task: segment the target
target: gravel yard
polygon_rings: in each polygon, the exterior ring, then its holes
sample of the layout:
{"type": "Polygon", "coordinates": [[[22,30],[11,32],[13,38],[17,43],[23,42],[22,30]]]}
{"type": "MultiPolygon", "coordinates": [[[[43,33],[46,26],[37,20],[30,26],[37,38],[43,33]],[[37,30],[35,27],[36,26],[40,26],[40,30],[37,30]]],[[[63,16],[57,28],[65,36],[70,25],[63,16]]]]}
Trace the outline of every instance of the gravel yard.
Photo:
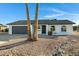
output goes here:
{"type": "Polygon", "coordinates": [[[39,41],[32,42],[25,40],[27,42],[25,42],[21,44],[16,46],[16,44],[14,47],[6,49],[6,48],[1,49],[0,51],[0,55],[13,55],[24,56],[28,55],[28,56],[32,55],[33,56],[45,55],[49,55],[49,56],[53,55],[58,47],[59,46],[65,41],[68,39],[62,40],[64,39],[56,40],[52,40],[44,39],[46,40],[40,39],[39,40],[39,41]]]}
{"type": "Polygon", "coordinates": [[[13,40],[9,40],[8,43],[6,43],[2,45],[0,45],[0,56],[67,56],[67,55],[71,56],[75,55],[78,56],[79,54],[79,36],[77,32],[77,35],[63,36],[39,36],[39,40],[37,41],[27,41],[26,35],[10,35],[12,36],[8,35],[4,35],[0,36],[1,37],[3,38],[4,36],[10,38],[8,39],[12,39],[13,40]]]}

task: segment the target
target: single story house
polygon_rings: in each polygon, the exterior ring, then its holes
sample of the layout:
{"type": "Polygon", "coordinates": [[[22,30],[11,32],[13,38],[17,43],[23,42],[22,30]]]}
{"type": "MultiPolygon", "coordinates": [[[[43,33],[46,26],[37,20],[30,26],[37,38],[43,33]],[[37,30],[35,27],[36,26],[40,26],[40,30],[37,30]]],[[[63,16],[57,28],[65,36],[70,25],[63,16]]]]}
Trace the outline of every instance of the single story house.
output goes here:
{"type": "MultiPolygon", "coordinates": [[[[74,22],[67,20],[59,20],[53,19],[55,20],[38,20],[38,25],[39,23],[38,30],[38,34],[44,35],[48,35],[49,31],[51,31],[52,35],[72,35],[73,31],[73,24],[76,24],[74,22]]],[[[26,20],[18,20],[20,21],[16,21],[11,23],[6,24],[9,26],[9,34],[27,34],[27,27],[26,22],[27,24],[26,20]]],[[[34,28],[33,30],[34,26],[33,27],[34,23],[34,20],[31,20],[31,30],[33,34],[33,32],[34,28]]]]}

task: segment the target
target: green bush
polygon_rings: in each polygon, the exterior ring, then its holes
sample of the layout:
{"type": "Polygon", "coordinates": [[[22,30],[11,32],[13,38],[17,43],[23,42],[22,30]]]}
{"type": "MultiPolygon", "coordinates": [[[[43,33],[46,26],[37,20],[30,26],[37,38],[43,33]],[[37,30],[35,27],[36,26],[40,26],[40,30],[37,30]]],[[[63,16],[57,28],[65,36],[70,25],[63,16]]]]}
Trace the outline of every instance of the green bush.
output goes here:
{"type": "Polygon", "coordinates": [[[8,32],[8,29],[5,29],[5,32],[8,32]]]}

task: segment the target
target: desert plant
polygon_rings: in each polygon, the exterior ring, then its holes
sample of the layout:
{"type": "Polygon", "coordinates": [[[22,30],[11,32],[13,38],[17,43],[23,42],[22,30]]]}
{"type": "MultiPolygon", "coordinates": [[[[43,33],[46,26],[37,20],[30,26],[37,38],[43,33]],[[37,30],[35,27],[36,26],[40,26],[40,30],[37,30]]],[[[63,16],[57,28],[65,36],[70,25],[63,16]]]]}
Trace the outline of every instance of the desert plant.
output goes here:
{"type": "Polygon", "coordinates": [[[33,36],[33,40],[37,41],[38,39],[38,18],[37,20],[38,16],[38,2],[36,5],[36,11],[34,24],[34,31],[33,36]]]}
{"type": "Polygon", "coordinates": [[[27,40],[32,40],[31,33],[30,22],[29,12],[28,8],[28,4],[26,2],[26,8],[27,20],[27,32],[28,36],[27,40]]]}

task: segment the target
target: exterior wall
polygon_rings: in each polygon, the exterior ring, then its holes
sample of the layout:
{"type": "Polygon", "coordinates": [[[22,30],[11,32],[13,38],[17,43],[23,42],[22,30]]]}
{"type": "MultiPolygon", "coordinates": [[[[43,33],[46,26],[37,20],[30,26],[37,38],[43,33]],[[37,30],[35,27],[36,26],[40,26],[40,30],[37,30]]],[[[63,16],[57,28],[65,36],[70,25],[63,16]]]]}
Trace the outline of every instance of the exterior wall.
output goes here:
{"type": "Polygon", "coordinates": [[[38,25],[40,26],[40,29],[38,29],[38,34],[42,34],[42,25],[38,25]]]}
{"type": "MultiPolygon", "coordinates": [[[[65,25],[66,27],[67,32],[66,30],[66,32],[62,32],[61,29],[61,28],[63,25],[53,25],[54,26],[55,26],[55,31],[52,32],[52,35],[72,35],[73,34],[73,30],[72,25],[65,25]]],[[[44,24],[46,25],[46,34],[44,35],[48,35],[48,30],[49,32],[52,25],[48,25],[44,24]]],[[[38,34],[42,34],[42,26],[43,24],[40,25],[40,30],[38,30],[38,34]]]]}
{"type": "MultiPolygon", "coordinates": [[[[72,35],[73,31],[72,25],[65,25],[67,30],[66,32],[62,32],[61,30],[61,26],[64,26],[62,25],[52,25],[55,26],[55,31],[52,31],[52,35],[72,35]]],[[[51,25],[43,24],[46,25],[46,34],[44,35],[48,35],[48,31],[50,31],[51,25]]],[[[12,25],[12,26],[10,24],[9,26],[9,34],[12,34],[12,27],[13,26],[18,26],[18,25],[12,25]]],[[[42,27],[43,23],[42,25],[41,23],[40,28],[38,31],[38,34],[42,34],[42,27]]],[[[34,30],[32,29],[34,28],[32,24],[31,27],[32,34],[34,30]]],[[[19,26],[27,26],[25,25],[19,25],[19,26]]]]}
{"type": "MultiPolygon", "coordinates": [[[[31,29],[33,35],[34,30],[34,26],[32,25],[31,24],[31,29]]],[[[41,26],[40,24],[40,29],[38,29],[38,34],[41,34],[42,29],[41,31],[41,26]]]]}
{"type": "Polygon", "coordinates": [[[9,34],[12,34],[12,27],[13,26],[9,25],[9,34]]]}
{"type": "Polygon", "coordinates": [[[33,25],[31,25],[31,31],[33,35],[33,30],[34,32],[33,28],[33,25]]]}
{"type": "Polygon", "coordinates": [[[51,34],[54,35],[72,35],[73,34],[73,30],[72,25],[65,25],[63,26],[66,26],[66,30],[68,30],[66,32],[62,32],[61,29],[61,28],[63,25],[59,25],[55,25],[55,31],[51,34]]]}
{"type": "Polygon", "coordinates": [[[46,35],[48,35],[49,27],[49,25],[46,25],[46,35]]]}
{"type": "Polygon", "coordinates": [[[73,26],[71,25],[67,25],[67,30],[68,34],[71,34],[69,35],[73,34],[73,26]]]}

